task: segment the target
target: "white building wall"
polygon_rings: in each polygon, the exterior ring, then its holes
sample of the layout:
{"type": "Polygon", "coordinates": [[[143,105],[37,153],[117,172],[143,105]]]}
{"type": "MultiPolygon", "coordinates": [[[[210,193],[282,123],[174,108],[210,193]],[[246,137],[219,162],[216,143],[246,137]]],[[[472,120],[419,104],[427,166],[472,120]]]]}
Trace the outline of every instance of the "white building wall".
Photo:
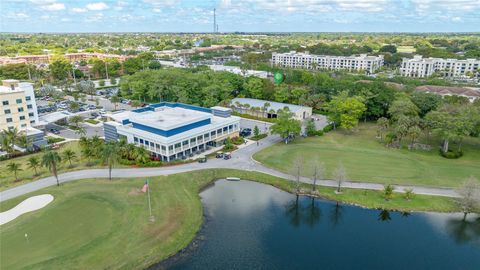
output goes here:
{"type": "Polygon", "coordinates": [[[462,60],[454,59],[432,58],[424,58],[421,56],[417,55],[412,59],[404,58],[401,65],[400,72],[402,76],[409,77],[428,77],[432,75],[436,72],[439,72],[448,77],[457,77],[465,75],[469,72],[477,73],[477,77],[480,69],[480,59],[470,59],[462,60]]]}

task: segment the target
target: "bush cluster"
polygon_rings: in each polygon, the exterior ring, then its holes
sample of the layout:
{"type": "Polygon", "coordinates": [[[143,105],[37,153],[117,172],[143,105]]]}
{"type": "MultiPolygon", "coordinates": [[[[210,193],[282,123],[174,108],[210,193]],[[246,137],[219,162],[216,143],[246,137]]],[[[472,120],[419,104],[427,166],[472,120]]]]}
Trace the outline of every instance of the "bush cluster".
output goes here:
{"type": "Polygon", "coordinates": [[[463,152],[461,151],[453,150],[449,149],[447,152],[443,152],[440,148],[440,155],[448,159],[457,159],[463,156],[463,152]]]}

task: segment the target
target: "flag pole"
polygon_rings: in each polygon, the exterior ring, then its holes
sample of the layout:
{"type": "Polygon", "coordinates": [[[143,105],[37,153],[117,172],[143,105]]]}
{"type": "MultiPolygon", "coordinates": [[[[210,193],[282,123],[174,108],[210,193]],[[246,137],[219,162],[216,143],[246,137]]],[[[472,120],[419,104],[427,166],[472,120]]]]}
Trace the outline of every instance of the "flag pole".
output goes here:
{"type": "Polygon", "coordinates": [[[148,201],[149,207],[150,219],[153,220],[152,212],[151,207],[150,191],[150,187],[148,182],[148,178],[147,180],[147,187],[148,201]]]}

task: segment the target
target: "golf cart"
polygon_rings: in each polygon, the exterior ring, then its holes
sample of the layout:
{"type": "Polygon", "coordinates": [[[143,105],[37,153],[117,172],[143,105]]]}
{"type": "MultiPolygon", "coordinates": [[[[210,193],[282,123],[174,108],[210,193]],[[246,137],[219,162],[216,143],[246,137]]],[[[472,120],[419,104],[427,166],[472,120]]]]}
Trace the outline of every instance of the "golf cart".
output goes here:
{"type": "Polygon", "coordinates": [[[230,152],[226,152],[223,156],[223,159],[226,160],[231,159],[231,153],[230,152]]]}
{"type": "Polygon", "coordinates": [[[224,156],[223,152],[217,152],[216,154],[216,158],[224,158],[224,156]]]}

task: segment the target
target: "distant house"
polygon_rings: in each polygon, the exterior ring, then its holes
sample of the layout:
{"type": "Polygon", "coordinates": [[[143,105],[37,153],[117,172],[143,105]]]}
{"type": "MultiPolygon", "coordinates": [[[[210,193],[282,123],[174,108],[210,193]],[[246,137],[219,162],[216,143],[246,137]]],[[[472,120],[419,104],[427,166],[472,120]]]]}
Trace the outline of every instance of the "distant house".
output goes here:
{"type": "Polygon", "coordinates": [[[278,111],[287,108],[290,112],[294,113],[294,118],[300,120],[309,119],[312,115],[312,108],[304,106],[276,102],[249,98],[234,98],[230,104],[233,110],[240,113],[247,114],[259,117],[268,118],[277,118],[278,111]]]}
{"type": "Polygon", "coordinates": [[[439,86],[427,85],[423,85],[425,86],[420,86],[416,87],[416,91],[437,94],[443,96],[462,96],[467,98],[472,102],[477,99],[480,98],[480,89],[476,88],[459,87],[439,86]]]}

